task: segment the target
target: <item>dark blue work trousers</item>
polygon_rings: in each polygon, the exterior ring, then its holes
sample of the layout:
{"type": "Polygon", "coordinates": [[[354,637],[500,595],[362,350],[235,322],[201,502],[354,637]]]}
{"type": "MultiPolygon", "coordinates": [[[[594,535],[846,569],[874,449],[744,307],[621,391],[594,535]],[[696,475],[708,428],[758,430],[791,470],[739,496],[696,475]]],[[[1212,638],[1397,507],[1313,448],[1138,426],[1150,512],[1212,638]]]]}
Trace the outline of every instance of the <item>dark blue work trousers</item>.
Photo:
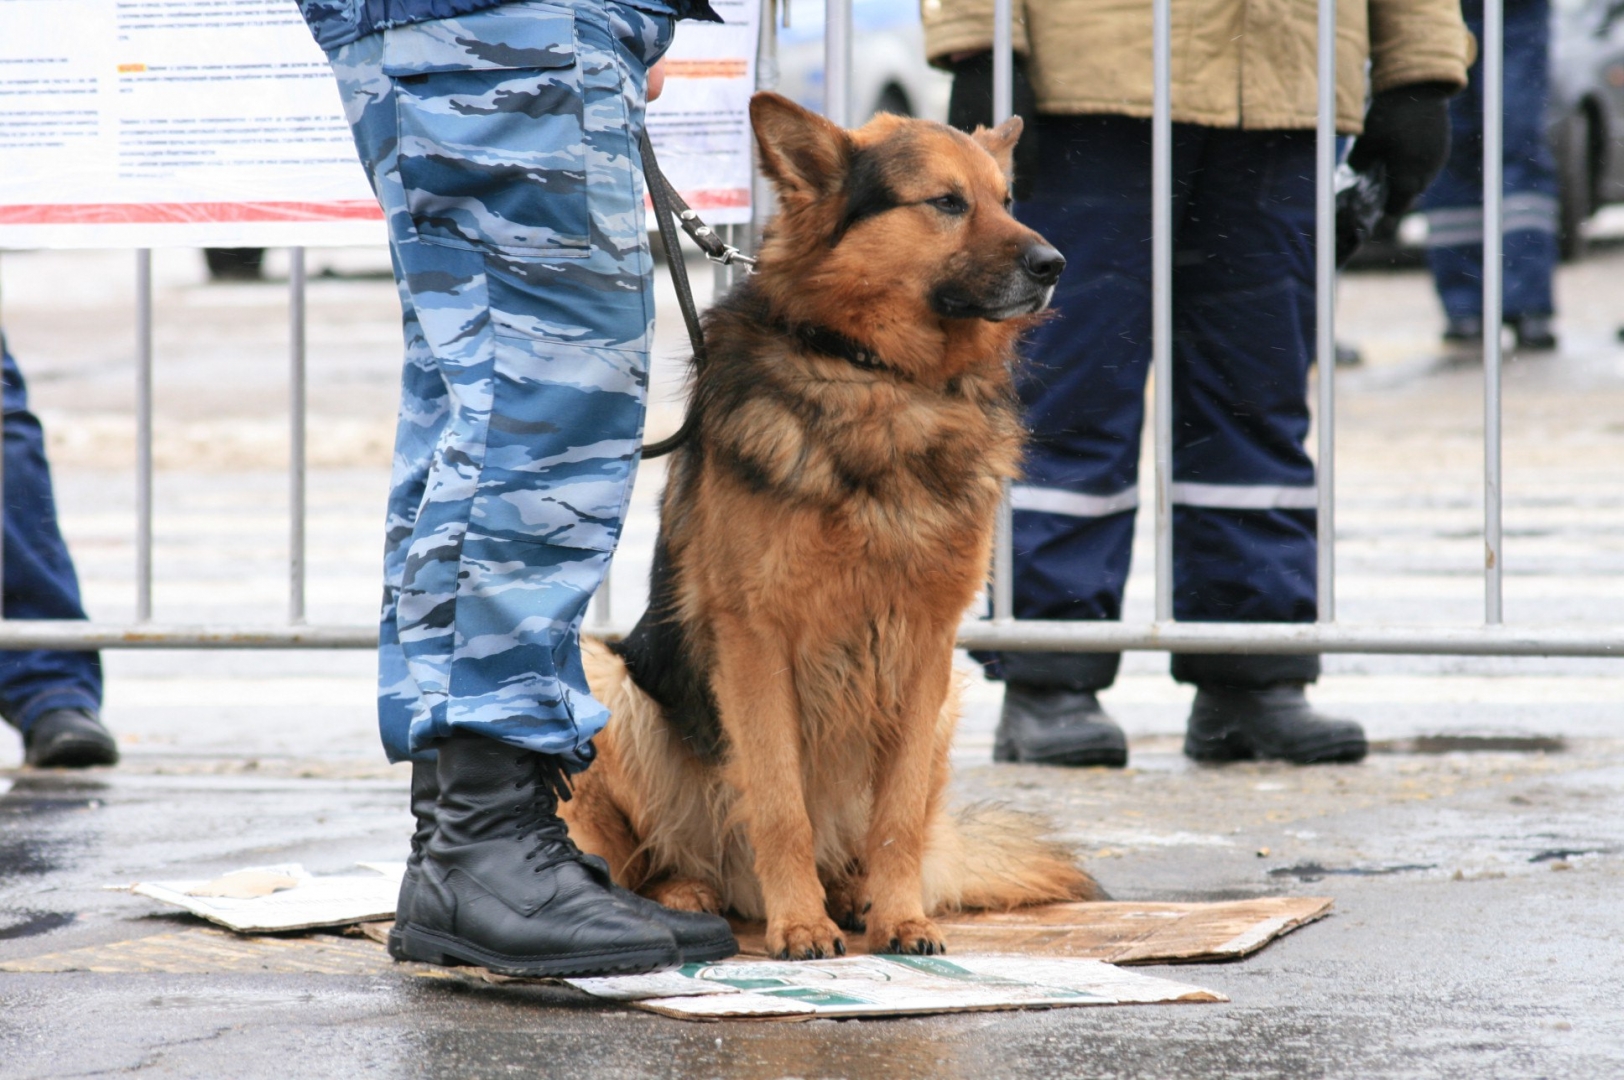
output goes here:
{"type": "MultiPolygon", "coordinates": [[[[1173,411],[1174,605],[1178,620],[1311,622],[1316,616],[1315,475],[1303,446],[1309,423],[1305,384],[1314,341],[1314,134],[1310,131],[1247,131],[1174,125],[1173,411]]],[[[1043,155],[1031,198],[1017,205],[1018,218],[1045,236],[1069,260],[1054,297],[1055,315],[1032,335],[1020,388],[1032,432],[1023,480],[1014,487],[1015,614],[1028,619],[1119,619],[1130,559],[1151,340],[1151,126],[1148,120],[1111,116],[1040,116],[1037,127],[1043,155]]],[[[1317,677],[1319,658],[1180,654],[1173,659],[1173,676],[1197,684],[1255,686],[1317,677]]],[[[1098,689],[1112,683],[1120,658],[1113,654],[1004,653],[988,663],[993,674],[1032,685],[1098,689]]]]}
{"type": "MultiPolygon", "coordinates": [[[[1510,0],[1505,7],[1503,142],[1503,313],[1506,320],[1553,314],[1552,278],[1557,260],[1558,182],[1546,129],[1550,8],[1547,0],[1510,0]]],[[[1482,192],[1483,116],[1482,57],[1470,68],[1468,88],[1450,101],[1452,142],[1448,163],[1422,199],[1429,226],[1429,260],[1440,299],[1450,321],[1482,318],[1483,216],[1482,192]]],[[[1482,0],[1466,0],[1464,8],[1470,30],[1483,41],[1482,0]]]]}
{"type": "MultiPolygon", "coordinates": [[[[26,387],[19,368],[0,337],[0,360],[3,366],[4,454],[4,531],[3,592],[4,616],[9,619],[85,619],[73,564],[60,531],[40,420],[28,410],[26,387]]],[[[102,675],[99,654],[89,651],[28,650],[0,652],[0,715],[25,733],[42,714],[55,709],[78,708],[99,712],[102,692],[102,675]]]]}

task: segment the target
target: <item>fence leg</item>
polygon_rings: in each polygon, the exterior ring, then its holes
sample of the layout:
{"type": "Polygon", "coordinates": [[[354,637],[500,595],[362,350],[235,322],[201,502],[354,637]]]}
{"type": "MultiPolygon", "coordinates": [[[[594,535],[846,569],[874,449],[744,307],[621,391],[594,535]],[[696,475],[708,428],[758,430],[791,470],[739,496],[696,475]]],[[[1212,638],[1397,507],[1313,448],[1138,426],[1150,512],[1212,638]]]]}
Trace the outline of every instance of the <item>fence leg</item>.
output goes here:
{"type": "Polygon", "coordinates": [[[1152,149],[1153,253],[1153,340],[1155,491],[1155,620],[1160,623],[1173,619],[1172,456],[1172,216],[1171,47],[1170,14],[1171,0],[1153,0],[1153,75],[1154,79],[1152,149]]]}
{"type": "Polygon", "coordinates": [[[136,622],[150,622],[152,615],[152,566],[153,470],[152,451],[153,429],[153,308],[152,253],[150,249],[139,249],[136,262],[137,343],[136,395],[137,423],[136,501],[137,519],[136,551],[137,573],[136,622]]]}
{"type": "Polygon", "coordinates": [[[290,248],[289,294],[290,364],[290,450],[289,459],[290,507],[289,564],[289,620],[298,625],[306,620],[306,427],[307,392],[306,383],[307,312],[306,301],[306,253],[303,247],[290,248]]]}
{"type": "Polygon", "coordinates": [[[1483,74],[1483,301],[1485,584],[1485,622],[1493,626],[1502,622],[1502,557],[1501,392],[1503,292],[1503,123],[1503,0],[1487,0],[1484,11],[1483,74]]]}
{"type": "Polygon", "coordinates": [[[1316,356],[1318,388],[1317,524],[1317,600],[1319,622],[1335,622],[1335,352],[1336,247],[1334,178],[1336,155],[1336,0],[1320,0],[1318,31],[1318,105],[1316,157],[1316,356]]]}

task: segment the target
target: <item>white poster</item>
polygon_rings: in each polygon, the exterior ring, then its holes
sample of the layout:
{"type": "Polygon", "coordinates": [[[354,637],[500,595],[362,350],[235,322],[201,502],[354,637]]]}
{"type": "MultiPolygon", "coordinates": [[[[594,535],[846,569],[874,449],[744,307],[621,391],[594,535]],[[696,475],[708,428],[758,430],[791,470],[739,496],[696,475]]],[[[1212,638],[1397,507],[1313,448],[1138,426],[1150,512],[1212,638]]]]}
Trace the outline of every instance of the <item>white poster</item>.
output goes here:
{"type": "Polygon", "coordinates": [[[663,95],[648,107],[647,126],[662,170],[687,203],[710,224],[746,224],[751,219],[752,139],[747,105],[756,85],[759,0],[712,0],[712,6],[725,23],[682,22],[666,57],[666,83],[663,95]]]}
{"type": "Polygon", "coordinates": [[[0,0],[0,247],[266,246],[382,243],[382,217],[359,165],[330,70],[291,0],[0,0]]]}
{"type": "MultiPolygon", "coordinates": [[[[384,243],[382,217],[359,164],[330,69],[291,0],[0,0],[0,248],[347,245],[384,243]]],[[[751,172],[747,104],[754,81],[756,0],[717,0],[728,26],[682,23],[673,46],[666,94],[651,112],[651,130],[669,178],[708,219],[721,223],[748,221],[751,172]]]]}

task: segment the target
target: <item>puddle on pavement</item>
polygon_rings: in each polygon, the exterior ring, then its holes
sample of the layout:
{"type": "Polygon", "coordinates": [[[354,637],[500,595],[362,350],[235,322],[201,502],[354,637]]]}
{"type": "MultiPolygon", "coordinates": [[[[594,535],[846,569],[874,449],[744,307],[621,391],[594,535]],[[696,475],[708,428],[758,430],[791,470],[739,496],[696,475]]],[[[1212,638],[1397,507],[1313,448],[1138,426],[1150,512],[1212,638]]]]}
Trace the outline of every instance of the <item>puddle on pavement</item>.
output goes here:
{"type": "Polygon", "coordinates": [[[1567,741],[1563,736],[1510,731],[1502,732],[1489,731],[1469,732],[1443,732],[1393,740],[1380,740],[1372,743],[1371,750],[1380,753],[1434,755],[1464,752],[1558,753],[1567,750],[1567,741]]]}
{"type": "Polygon", "coordinates": [[[1288,867],[1277,867],[1267,871],[1270,878],[1292,878],[1307,883],[1319,881],[1328,876],[1384,876],[1410,872],[1427,871],[1437,869],[1437,864],[1404,864],[1381,866],[1335,868],[1312,862],[1307,862],[1288,867]]]}
{"type": "Polygon", "coordinates": [[[36,936],[47,933],[72,923],[77,917],[75,913],[29,911],[0,912],[0,920],[13,919],[19,920],[0,925],[0,940],[11,940],[36,936]]]}

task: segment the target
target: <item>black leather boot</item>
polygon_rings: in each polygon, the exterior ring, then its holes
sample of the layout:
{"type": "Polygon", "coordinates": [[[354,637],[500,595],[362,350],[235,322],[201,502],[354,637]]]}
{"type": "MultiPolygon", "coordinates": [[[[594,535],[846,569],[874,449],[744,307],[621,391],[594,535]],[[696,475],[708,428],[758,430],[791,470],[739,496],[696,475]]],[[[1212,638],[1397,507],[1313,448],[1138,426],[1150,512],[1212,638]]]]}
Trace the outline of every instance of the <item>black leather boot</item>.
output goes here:
{"type": "Polygon", "coordinates": [[[115,765],[119,758],[117,745],[112,735],[92,712],[78,708],[63,708],[49,711],[40,716],[25,735],[25,763],[30,766],[44,768],[77,768],[115,765]]]}
{"type": "Polygon", "coordinates": [[[1196,761],[1217,762],[1256,759],[1280,759],[1300,764],[1360,761],[1367,755],[1368,743],[1362,727],[1356,722],[1322,716],[1311,709],[1302,683],[1281,683],[1258,689],[1199,686],[1189,719],[1183,753],[1196,761]]]}
{"type": "Polygon", "coordinates": [[[388,952],[397,961],[408,959],[400,940],[399,923],[403,912],[409,911],[421,874],[421,866],[424,850],[435,829],[436,821],[435,807],[439,792],[436,761],[412,761],[411,793],[411,809],[415,819],[415,827],[397,904],[397,923],[388,934],[388,952]]]}
{"type": "Polygon", "coordinates": [[[585,976],[647,972],[675,966],[682,959],[670,931],[615,899],[602,865],[583,855],[570,840],[557,811],[559,798],[568,798],[568,777],[559,758],[523,751],[483,736],[458,734],[438,745],[436,825],[424,849],[418,879],[405,909],[397,912],[400,948],[407,959],[437,964],[471,963],[513,976],[585,976]]]}
{"type": "Polygon", "coordinates": [[[1121,768],[1127,762],[1127,743],[1123,732],[1102,709],[1094,691],[1033,686],[1019,683],[1006,683],[1001,716],[995,736],[993,761],[1070,766],[1101,765],[1121,768]]]}
{"type": "MultiPolygon", "coordinates": [[[[682,963],[710,962],[736,955],[738,944],[726,919],[705,913],[680,911],[668,908],[612,883],[609,889],[614,898],[637,913],[663,926],[670,932],[678,947],[682,963]]],[[[439,791],[436,763],[413,761],[411,803],[416,826],[397,905],[397,924],[389,933],[389,953],[396,961],[409,959],[404,950],[399,925],[404,918],[400,913],[409,911],[420,877],[423,851],[436,826],[436,805],[439,791]]],[[[607,863],[596,855],[584,855],[606,878],[610,872],[607,863]]]]}

